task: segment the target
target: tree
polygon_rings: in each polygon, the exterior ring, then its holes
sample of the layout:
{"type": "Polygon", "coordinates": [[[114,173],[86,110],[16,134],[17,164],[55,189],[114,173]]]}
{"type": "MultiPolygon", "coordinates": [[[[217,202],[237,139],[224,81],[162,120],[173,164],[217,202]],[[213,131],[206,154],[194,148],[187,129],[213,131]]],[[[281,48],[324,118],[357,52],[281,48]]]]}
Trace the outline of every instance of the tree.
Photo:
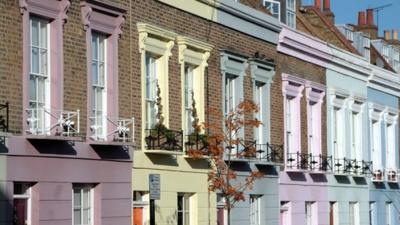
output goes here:
{"type": "Polygon", "coordinates": [[[259,171],[251,171],[242,182],[237,181],[237,173],[232,168],[232,158],[241,158],[254,157],[256,154],[255,142],[251,140],[245,140],[241,135],[241,131],[247,128],[254,128],[260,126],[261,122],[253,118],[254,113],[258,112],[258,106],[250,101],[243,101],[228,114],[223,116],[219,110],[212,110],[207,113],[214,114],[217,118],[214,123],[204,124],[204,128],[208,129],[207,140],[207,153],[193,149],[187,153],[194,158],[200,158],[203,154],[207,154],[211,169],[208,175],[209,187],[209,191],[216,192],[222,195],[225,202],[225,208],[227,212],[228,225],[230,225],[230,217],[231,210],[237,202],[245,200],[244,192],[251,188],[256,180],[261,178],[265,175],[259,171]],[[221,127],[221,120],[223,123],[221,127]]]}

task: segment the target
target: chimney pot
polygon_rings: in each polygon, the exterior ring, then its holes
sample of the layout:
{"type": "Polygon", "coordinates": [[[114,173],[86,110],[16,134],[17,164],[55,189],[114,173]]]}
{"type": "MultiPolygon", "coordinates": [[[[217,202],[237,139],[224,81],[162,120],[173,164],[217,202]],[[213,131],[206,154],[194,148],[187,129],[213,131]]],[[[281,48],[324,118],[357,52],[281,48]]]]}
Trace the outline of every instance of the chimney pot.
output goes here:
{"type": "Polygon", "coordinates": [[[385,41],[390,40],[390,32],[387,30],[385,30],[384,33],[384,40],[387,40],[385,41]]]}
{"type": "Polygon", "coordinates": [[[320,10],[321,10],[321,0],[315,0],[314,2],[314,6],[320,10]]]}
{"type": "Polygon", "coordinates": [[[324,0],[323,3],[323,11],[330,11],[330,0],[324,0]]]}
{"type": "Polygon", "coordinates": [[[358,25],[365,25],[366,23],[366,16],[364,11],[360,11],[358,15],[358,25]]]}
{"type": "Polygon", "coordinates": [[[398,31],[397,30],[393,30],[393,37],[392,35],[393,40],[399,41],[398,40],[398,31]]]}
{"type": "Polygon", "coordinates": [[[374,25],[374,14],[373,9],[367,9],[367,24],[370,25],[374,25]]]}

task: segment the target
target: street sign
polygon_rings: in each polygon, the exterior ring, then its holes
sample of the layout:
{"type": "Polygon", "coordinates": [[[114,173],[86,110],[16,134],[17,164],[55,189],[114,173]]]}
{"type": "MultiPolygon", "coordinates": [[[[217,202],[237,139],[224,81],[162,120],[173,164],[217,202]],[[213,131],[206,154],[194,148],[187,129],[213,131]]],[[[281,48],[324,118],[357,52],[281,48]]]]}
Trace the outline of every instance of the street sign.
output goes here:
{"type": "Polygon", "coordinates": [[[149,174],[149,186],[150,196],[150,200],[160,200],[160,174],[149,174]]]}

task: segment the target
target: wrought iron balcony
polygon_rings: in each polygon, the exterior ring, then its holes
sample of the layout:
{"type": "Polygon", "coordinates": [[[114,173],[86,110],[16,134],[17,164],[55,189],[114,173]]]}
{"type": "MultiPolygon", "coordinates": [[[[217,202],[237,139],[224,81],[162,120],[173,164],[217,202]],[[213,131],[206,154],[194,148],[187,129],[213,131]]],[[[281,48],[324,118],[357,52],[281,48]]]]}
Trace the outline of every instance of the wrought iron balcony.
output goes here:
{"type": "Polygon", "coordinates": [[[310,170],[314,171],[323,172],[331,172],[333,168],[332,167],[332,156],[324,156],[320,154],[318,155],[311,155],[310,166],[310,170]]]}
{"type": "Polygon", "coordinates": [[[0,104],[0,131],[7,132],[9,131],[9,103],[7,102],[4,104],[0,104]]]}
{"type": "Polygon", "coordinates": [[[398,169],[387,169],[386,172],[386,176],[387,182],[392,183],[398,183],[399,181],[399,173],[398,169]]]}
{"type": "Polygon", "coordinates": [[[147,150],[161,150],[173,152],[182,152],[183,150],[183,132],[182,130],[176,131],[178,130],[171,130],[166,128],[164,129],[145,129],[145,141],[147,150]]]}
{"type": "Polygon", "coordinates": [[[283,163],[283,145],[278,145],[267,143],[265,144],[255,144],[256,155],[253,157],[257,160],[262,162],[271,163],[277,163],[275,164],[283,163]]]}
{"type": "Polygon", "coordinates": [[[94,141],[100,143],[100,142],[109,143],[118,143],[125,144],[134,142],[134,118],[116,118],[105,116],[100,117],[89,117],[90,123],[90,132],[91,130],[90,138],[94,141]]]}
{"type": "Polygon", "coordinates": [[[186,135],[185,144],[186,150],[187,152],[191,150],[198,151],[202,153],[204,155],[209,155],[208,148],[208,138],[206,134],[201,134],[193,133],[195,134],[186,135]]]}
{"type": "Polygon", "coordinates": [[[80,128],[79,120],[80,116],[79,110],[75,111],[69,111],[53,109],[42,108],[32,108],[26,109],[27,117],[27,128],[26,133],[30,135],[59,136],[69,137],[73,137],[79,134],[80,128]]]}
{"type": "Polygon", "coordinates": [[[303,170],[310,170],[311,166],[310,164],[311,162],[312,154],[306,154],[298,152],[296,153],[288,153],[287,156],[287,164],[286,164],[288,169],[303,170]]]}
{"type": "Polygon", "coordinates": [[[334,167],[335,169],[335,173],[338,174],[346,175],[361,176],[368,176],[371,172],[371,170],[372,162],[361,160],[363,161],[359,161],[355,159],[342,158],[344,159],[337,159],[336,158],[334,167]]]}

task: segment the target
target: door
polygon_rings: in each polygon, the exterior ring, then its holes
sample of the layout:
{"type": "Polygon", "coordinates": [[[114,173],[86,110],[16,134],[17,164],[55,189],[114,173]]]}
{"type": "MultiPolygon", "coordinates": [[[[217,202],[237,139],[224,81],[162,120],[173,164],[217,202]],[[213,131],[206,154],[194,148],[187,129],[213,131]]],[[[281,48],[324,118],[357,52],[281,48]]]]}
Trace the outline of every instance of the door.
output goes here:
{"type": "Polygon", "coordinates": [[[143,225],[143,208],[141,207],[134,207],[133,212],[133,225],[143,225]]]}
{"type": "Polygon", "coordinates": [[[27,216],[27,199],[14,199],[14,212],[13,225],[28,225],[27,216]]]}

